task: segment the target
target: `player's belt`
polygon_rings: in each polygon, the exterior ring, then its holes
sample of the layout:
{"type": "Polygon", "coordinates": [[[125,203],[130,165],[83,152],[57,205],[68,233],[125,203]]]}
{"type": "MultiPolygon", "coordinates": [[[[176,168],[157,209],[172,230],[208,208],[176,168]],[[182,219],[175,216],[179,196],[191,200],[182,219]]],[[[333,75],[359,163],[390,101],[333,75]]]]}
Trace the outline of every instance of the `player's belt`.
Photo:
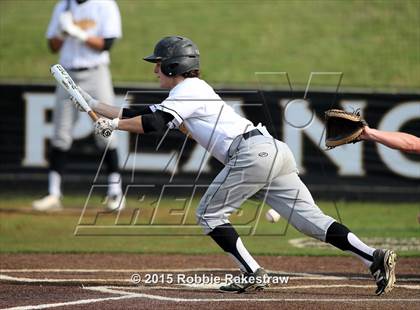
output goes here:
{"type": "Polygon", "coordinates": [[[92,67],[87,67],[73,68],[69,68],[67,69],[68,71],[79,72],[90,70],[96,69],[99,66],[96,66],[92,67]]]}
{"type": "Polygon", "coordinates": [[[254,136],[263,135],[258,129],[253,129],[255,130],[250,130],[252,131],[247,132],[242,135],[245,140],[247,140],[249,138],[254,136]]]}

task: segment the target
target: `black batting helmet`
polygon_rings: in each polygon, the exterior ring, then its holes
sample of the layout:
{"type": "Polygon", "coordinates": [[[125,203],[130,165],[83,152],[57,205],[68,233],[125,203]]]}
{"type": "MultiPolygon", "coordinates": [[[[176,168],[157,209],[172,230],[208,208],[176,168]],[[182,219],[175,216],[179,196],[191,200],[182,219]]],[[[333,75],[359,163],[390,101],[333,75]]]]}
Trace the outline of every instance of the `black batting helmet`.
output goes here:
{"type": "Polygon", "coordinates": [[[161,62],[161,71],[168,76],[175,76],[194,70],[199,70],[199,51],[197,47],[190,39],[179,36],[169,36],[160,40],[155,46],[153,54],[142,59],[154,63],[161,62]]]}

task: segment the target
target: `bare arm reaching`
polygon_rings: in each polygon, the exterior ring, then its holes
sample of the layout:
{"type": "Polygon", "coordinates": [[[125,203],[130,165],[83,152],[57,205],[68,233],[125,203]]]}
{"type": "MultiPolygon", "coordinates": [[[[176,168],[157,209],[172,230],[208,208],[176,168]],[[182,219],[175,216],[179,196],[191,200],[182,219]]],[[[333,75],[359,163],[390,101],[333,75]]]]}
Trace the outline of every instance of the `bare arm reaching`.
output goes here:
{"type": "Polygon", "coordinates": [[[360,138],[364,140],[368,140],[380,143],[394,149],[400,150],[404,152],[420,154],[420,138],[410,134],[399,132],[390,132],[382,131],[365,126],[364,130],[360,138]]]}

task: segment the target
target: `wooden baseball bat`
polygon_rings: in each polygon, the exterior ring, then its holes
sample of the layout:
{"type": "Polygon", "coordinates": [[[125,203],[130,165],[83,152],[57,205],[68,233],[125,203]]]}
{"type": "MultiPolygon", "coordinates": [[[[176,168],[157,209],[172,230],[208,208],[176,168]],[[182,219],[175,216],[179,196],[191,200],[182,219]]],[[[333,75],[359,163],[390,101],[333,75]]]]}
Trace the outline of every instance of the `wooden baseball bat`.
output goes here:
{"type": "Polygon", "coordinates": [[[77,100],[82,108],[86,111],[93,121],[97,121],[99,118],[96,113],[92,110],[78,90],[77,86],[72,79],[66,70],[59,64],[54,64],[56,65],[51,66],[50,71],[53,76],[58,83],[73,97],[77,100]]]}

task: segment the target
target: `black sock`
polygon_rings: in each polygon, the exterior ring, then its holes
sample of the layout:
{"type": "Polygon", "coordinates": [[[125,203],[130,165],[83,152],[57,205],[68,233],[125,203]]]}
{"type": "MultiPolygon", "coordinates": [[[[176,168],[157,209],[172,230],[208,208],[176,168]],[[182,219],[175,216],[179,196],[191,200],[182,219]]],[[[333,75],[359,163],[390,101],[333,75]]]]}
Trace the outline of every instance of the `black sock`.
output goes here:
{"type": "Polygon", "coordinates": [[[250,273],[253,272],[260,267],[256,261],[252,257],[243,245],[243,244],[238,234],[234,228],[230,223],[228,223],[216,227],[215,229],[208,234],[224,251],[232,255],[239,264],[242,271],[250,273]]]}
{"type": "Polygon", "coordinates": [[[374,249],[366,245],[345,226],[337,222],[335,222],[328,228],[325,241],[338,248],[344,251],[349,251],[355,254],[361,258],[370,262],[374,261],[373,260],[373,253],[374,249]]]}
{"type": "Polygon", "coordinates": [[[63,151],[55,147],[52,147],[50,151],[49,156],[50,170],[58,172],[61,176],[64,171],[65,166],[67,161],[67,151],[63,151]]]}
{"type": "Polygon", "coordinates": [[[118,159],[118,154],[116,149],[108,149],[105,155],[104,161],[106,165],[108,174],[109,174],[120,171],[119,170],[118,159]]]}

